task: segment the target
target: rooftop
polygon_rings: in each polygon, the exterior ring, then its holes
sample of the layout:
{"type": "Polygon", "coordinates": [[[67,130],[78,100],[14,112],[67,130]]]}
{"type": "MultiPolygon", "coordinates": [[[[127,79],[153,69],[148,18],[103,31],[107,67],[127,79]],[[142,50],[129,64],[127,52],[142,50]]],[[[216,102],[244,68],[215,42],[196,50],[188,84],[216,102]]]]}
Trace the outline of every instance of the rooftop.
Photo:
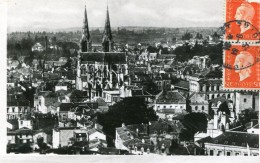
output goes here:
{"type": "Polygon", "coordinates": [[[226,132],[211,140],[207,141],[207,143],[217,144],[226,145],[237,146],[246,148],[248,143],[248,145],[249,147],[254,148],[259,148],[259,134],[255,134],[244,132],[230,131],[226,131],[226,132]]]}

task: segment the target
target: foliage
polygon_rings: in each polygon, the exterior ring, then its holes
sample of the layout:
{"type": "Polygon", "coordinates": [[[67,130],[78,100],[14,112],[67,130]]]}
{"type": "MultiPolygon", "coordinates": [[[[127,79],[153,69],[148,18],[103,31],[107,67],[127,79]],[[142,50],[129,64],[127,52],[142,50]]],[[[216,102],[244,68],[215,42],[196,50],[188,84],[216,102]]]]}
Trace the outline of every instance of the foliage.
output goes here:
{"type": "Polygon", "coordinates": [[[199,131],[206,131],[207,125],[207,119],[205,115],[206,114],[200,113],[191,113],[186,115],[185,115],[183,120],[182,123],[184,125],[185,129],[182,130],[180,134],[180,139],[183,140],[189,140],[193,139],[195,133],[197,133],[199,131]]]}
{"type": "Polygon", "coordinates": [[[110,138],[114,139],[115,135],[115,128],[120,127],[124,122],[127,126],[129,124],[133,124],[148,123],[149,121],[153,121],[157,120],[157,116],[152,108],[148,108],[147,103],[146,103],[144,98],[134,97],[128,97],[130,98],[125,98],[121,101],[115,104],[111,107],[107,113],[98,115],[98,123],[104,126],[103,127],[104,131],[110,138]]]}
{"type": "Polygon", "coordinates": [[[220,43],[216,45],[208,46],[204,45],[200,45],[197,43],[196,42],[193,48],[192,47],[192,46],[188,44],[185,44],[182,46],[177,47],[174,51],[174,54],[176,54],[176,60],[179,61],[183,62],[193,58],[195,56],[203,56],[208,55],[211,60],[212,65],[213,64],[217,64],[221,65],[223,64],[223,60],[222,53],[223,55],[222,48],[223,44],[221,43],[220,43]]]}
{"type": "Polygon", "coordinates": [[[244,125],[249,122],[251,122],[252,119],[259,119],[259,117],[258,112],[257,112],[252,109],[247,109],[243,110],[238,116],[239,120],[240,124],[241,122],[243,126],[244,125]]]}

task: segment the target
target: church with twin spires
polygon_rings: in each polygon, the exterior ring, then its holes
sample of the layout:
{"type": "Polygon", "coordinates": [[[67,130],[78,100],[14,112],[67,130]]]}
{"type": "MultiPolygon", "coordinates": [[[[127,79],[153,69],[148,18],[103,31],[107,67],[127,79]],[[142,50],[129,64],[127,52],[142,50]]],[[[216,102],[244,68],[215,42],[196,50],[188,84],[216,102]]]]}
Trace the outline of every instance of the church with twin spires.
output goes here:
{"type": "Polygon", "coordinates": [[[89,30],[89,26],[88,22],[86,6],[85,5],[84,18],[82,32],[82,37],[80,41],[80,50],[78,54],[77,61],[76,87],[77,91],[78,90],[88,91],[89,97],[90,99],[94,97],[101,97],[103,90],[114,91],[112,90],[117,90],[124,85],[128,85],[128,70],[126,52],[117,52],[113,49],[114,45],[110,23],[109,13],[108,6],[106,13],[105,25],[103,34],[102,39],[102,52],[94,52],[92,49],[92,42],[89,30]]]}

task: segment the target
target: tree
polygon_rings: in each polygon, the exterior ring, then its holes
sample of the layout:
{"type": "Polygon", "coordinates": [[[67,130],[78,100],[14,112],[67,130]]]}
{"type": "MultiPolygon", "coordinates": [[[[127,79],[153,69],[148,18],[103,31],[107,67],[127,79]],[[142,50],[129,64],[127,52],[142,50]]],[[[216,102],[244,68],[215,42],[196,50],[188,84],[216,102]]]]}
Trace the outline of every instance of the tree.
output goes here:
{"type": "Polygon", "coordinates": [[[241,122],[243,126],[244,125],[249,122],[251,122],[252,119],[258,119],[259,117],[258,112],[257,112],[252,109],[247,109],[243,110],[238,116],[239,120],[240,124],[241,122]]]}
{"type": "MultiPolygon", "coordinates": [[[[147,51],[150,53],[156,53],[157,52],[157,48],[153,46],[149,45],[147,48],[147,51]]],[[[138,49],[137,48],[137,50],[138,50],[138,49]]]]}
{"type": "Polygon", "coordinates": [[[206,131],[207,127],[207,119],[205,115],[206,114],[200,113],[191,113],[186,115],[185,115],[183,120],[182,123],[184,125],[185,129],[182,130],[180,134],[180,139],[183,140],[189,140],[193,139],[195,133],[203,131],[203,132],[206,131]]]}
{"type": "Polygon", "coordinates": [[[115,138],[115,128],[120,127],[123,123],[127,125],[130,124],[137,124],[146,123],[146,125],[149,121],[153,121],[157,120],[157,117],[153,108],[149,108],[144,98],[134,97],[127,97],[129,98],[125,98],[112,106],[107,113],[102,114],[98,114],[98,123],[99,123],[104,126],[103,127],[104,132],[106,133],[110,140],[110,143],[108,139],[108,142],[111,146],[112,142],[111,140],[115,138]]]}

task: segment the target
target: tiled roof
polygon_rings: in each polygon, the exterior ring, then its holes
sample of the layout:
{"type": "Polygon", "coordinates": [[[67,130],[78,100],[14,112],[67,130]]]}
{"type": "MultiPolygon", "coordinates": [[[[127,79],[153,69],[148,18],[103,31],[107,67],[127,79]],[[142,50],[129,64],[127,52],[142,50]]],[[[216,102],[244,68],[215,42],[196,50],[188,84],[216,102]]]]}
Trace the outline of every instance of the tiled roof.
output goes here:
{"type": "Polygon", "coordinates": [[[172,82],[172,86],[173,85],[176,87],[180,88],[189,89],[189,82],[184,80],[176,80],[172,82]]]}
{"type": "Polygon", "coordinates": [[[24,127],[17,130],[13,131],[9,131],[8,130],[7,135],[14,135],[25,134],[32,135],[33,133],[33,131],[31,129],[24,127]]]}
{"type": "Polygon", "coordinates": [[[247,147],[247,143],[251,148],[259,148],[259,134],[253,134],[245,132],[240,132],[226,131],[226,132],[213,139],[209,141],[206,142],[214,144],[230,145],[233,146],[247,147]]]}
{"type": "Polygon", "coordinates": [[[222,80],[220,79],[213,79],[209,80],[211,79],[207,80],[202,79],[198,82],[201,84],[212,85],[221,85],[222,84],[222,80]]]}
{"type": "Polygon", "coordinates": [[[167,91],[169,92],[164,92],[161,94],[156,102],[156,103],[160,104],[171,103],[186,104],[186,100],[185,97],[184,97],[177,91],[167,91]]]}
{"type": "Polygon", "coordinates": [[[19,94],[11,94],[13,95],[8,95],[7,98],[7,106],[29,106],[30,102],[23,96],[25,95],[19,94]]]}
{"type": "Polygon", "coordinates": [[[118,64],[116,63],[122,64],[126,63],[126,53],[120,52],[85,52],[81,53],[81,59],[82,63],[85,62],[94,61],[98,62],[111,63],[118,64]]]}
{"type": "Polygon", "coordinates": [[[45,106],[47,106],[47,107],[51,105],[54,105],[57,101],[58,103],[58,98],[56,97],[46,97],[45,100],[45,106]]]}
{"type": "Polygon", "coordinates": [[[89,135],[90,135],[96,132],[103,133],[103,132],[97,129],[93,128],[91,129],[87,132],[88,134],[89,135]]]}

